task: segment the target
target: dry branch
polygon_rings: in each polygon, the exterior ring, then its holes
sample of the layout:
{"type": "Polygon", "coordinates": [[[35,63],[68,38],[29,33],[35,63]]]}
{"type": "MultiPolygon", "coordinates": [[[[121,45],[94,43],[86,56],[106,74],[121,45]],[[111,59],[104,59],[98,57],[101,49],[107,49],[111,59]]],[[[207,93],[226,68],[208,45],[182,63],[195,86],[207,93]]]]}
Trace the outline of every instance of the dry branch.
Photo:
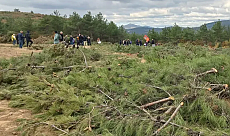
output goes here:
{"type": "Polygon", "coordinates": [[[162,107],[155,110],[153,112],[166,110],[173,108],[175,107],[173,106],[170,106],[166,107],[162,107]]]}
{"type": "Polygon", "coordinates": [[[156,131],[153,135],[154,135],[158,134],[161,130],[165,128],[176,115],[179,110],[183,105],[184,104],[182,101],[181,103],[176,109],[169,119],[167,120],[169,121],[165,122],[165,124],[156,131]]]}
{"type": "Polygon", "coordinates": [[[93,112],[94,108],[93,106],[93,108],[89,114],[89,125],[88,130],[91,131],[92,131],[91,122],[91,118],[90,114],[93,112]]]}
{"type": "Polygon", "coordinates": [[[99,85],[95,86],[97,87],[92,87],[99,90],[98,91],[105,95],[106,97],[113,101],[115,99],[112,98],[104,92],[99,88],[98,89],[99,85]]]}
{"type": "Polygon", "coordinates": [[[170,93],[163,89],[157,86],[149,85],[147,85],[147,86],[157,89],[161,90],[168,94],[170,98],[172,95],[170,93]]]}
{"type": "Polygon", "coordinates": [[[171,114],[171,111],[176,107],[172,106],[163,114],[168,115],[170,112],[171,114]]]}
{"type": "Polygon", "coordinates": [[[39,122],[41,123],[37,123],[33,126],[36,126],[42,124],[50,126],[56,129],[57,130],[58,130],[66,134],[68,134],[68,132],[59,128],[54,125],[50,125],[49,123],[43,122],[39,122]]]}
{"type": "Polygon", "coordinates": [[[8,68],[10,69],[5,69],[1,70],[1,72],[10,71],[10,70],[14,71],[18,69],[16,68],[8,68]]]}
{"type": "Polygon", "coordinates": [[[86,68],[88,68],[87,60],[85,55],[84,52],[79,49],[79,50],[82,54],[83,55],[85,60],[86,68]]]}
{"type": "Polygon", "coordinates": [[[171,97],[160,100],[146,104],[141,106],[141,108],[145,108],[156,104],[169,101],[173,100],[174,101],[175,100],[174,97],[171,96],[171,97]]]}
{"type": "Polygon", "coordinates": [[[212,68],[212,69],[203,73],[201,73],[195,76],[198,77],[202,76],[212,73],[217,73],[218,71],[214,68],[212,68]]]}
{"type": "Polygon", "coordinates": [[[228,89],[228,84],[210,84],[211,88],[221,88],[228,89]]]}
{"type": "MultiPolygon", "coordinates": [[[[142,108],[141,108],[132,102],[131,102],[127,100],[125,100],[140,110],[144,112],[149,116],[151,120],[156,122],[159,121],[159,120],[158,120],[153,117],[152,116],[148,111],[142,108]]],[[[170,122],[168,123],[174,126],[188,130],[189,128],[179,125],[175,123],[170,122]]],[[[166,121],[164,120],[160,120],[161,124],[162,123],[166,123],[166,121]]]]}
{"type": "Polygon", "coordinates": [[[47,67],[45,66],[31,66],[31,68],[42,68],[43,69],[47,67]]]}

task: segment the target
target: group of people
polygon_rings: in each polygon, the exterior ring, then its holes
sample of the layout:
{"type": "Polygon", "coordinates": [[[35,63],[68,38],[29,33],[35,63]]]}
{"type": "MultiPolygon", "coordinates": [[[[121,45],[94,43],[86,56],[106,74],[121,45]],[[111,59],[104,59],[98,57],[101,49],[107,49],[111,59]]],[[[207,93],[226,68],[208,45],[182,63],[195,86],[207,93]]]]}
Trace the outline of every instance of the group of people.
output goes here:
{"type": "Polygon", "coordinates": [[[144,46],[142,45],[146,46],[150,46],[149,45],[153,47],[155,47],[156,46],[155,41],[156,40],[152,39],[151,43],[150,40],[145,42],[144,45],[141,40],[137,39],[136,41],[136,45],[139,46],[144,46]]]}
{"type": "Polygon", "coordinates": [[[128,39],[129,40],[122,40],[124,41],[120,40],[120,45],[123,45],[121,44],[126,45],[131,45],[132,43],[132,41],[128,39]]]}
{"type": "Polygon", "coordinates": [[[24,43],[25,45],[25,40],[26,38],[26,43],[27,47],[31,47],[33,43],[31,36],[29,31],[27,31],[27,32],[24,36],[23,31],[19,31],[21,32],[16,35],[14,33],[11,37],[11,39],[13,43],[14,46],[15,44],[19,45],[19,48],[23,48],[24,43]]]}
{"type": "MultiPolygon", "coordinates": [[[[149,41],[144,42],[146,43],[141,42],[143,41],[138,39],[136,41],[136,45],[139,46],[144,46],[142,45],[147,46],[152,45],[150,46],[155,47],[156,46],[155,41],[153,38],[151,42],[149,41]]],[[[126,46],[127,45],[132,45],[132,41],[128,39],[129,40],[122,40],[124,41],[120,40],[119,44],[122,45],[126,46]]]]}
{"type": "Polygon", "coordinates": [[[60,34],[56,31],[55,30],[54,40],[54,44],[64,43],[68,46],[69,45],[73,45],[77,44],[78,46],[82,45],[83,46],[91,46],[91,40],[89,36],[85,36],[80,34],[76,37],[71,36],[73,35],[68,36],[67,34],[64,38],[63,32],[61,30],[60,34]]]}

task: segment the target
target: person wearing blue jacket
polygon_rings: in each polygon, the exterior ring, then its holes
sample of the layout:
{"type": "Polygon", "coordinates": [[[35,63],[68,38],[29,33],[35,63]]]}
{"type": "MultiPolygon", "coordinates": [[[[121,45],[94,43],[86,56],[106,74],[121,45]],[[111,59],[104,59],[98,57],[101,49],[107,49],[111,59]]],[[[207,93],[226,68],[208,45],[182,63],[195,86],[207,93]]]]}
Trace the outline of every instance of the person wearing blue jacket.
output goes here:
{"type": "Polygon", "coordinates": [[[19,48],[22,48],[24,43],[24,39],[25,37],[23,35],[23,31],[19,31],[21,32],[18,34],[19,48]]]}
{"type": "Polygon", "coordinates": [[[31,39],[30,32],[28,30],[27,33],[25,36],[27,43],[27,47],[32,47],[30,46],[34,43],[33,42],[31,39]],[[29,45],[29,43],[30,43],[30,44],[29,45]]]}

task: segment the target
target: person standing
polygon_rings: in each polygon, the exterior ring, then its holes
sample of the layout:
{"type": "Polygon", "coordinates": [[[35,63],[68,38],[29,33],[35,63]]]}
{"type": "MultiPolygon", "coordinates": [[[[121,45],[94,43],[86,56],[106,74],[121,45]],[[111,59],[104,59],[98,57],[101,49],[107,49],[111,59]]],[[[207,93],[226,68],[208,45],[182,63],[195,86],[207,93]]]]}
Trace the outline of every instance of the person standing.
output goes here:
{"type": "Polygon", "coordinates": [[[139,46],[139,39],[136,40],[136,45],[139,46]]]}
{"type": "Polygon", "coordinates": [[[23,31],[20,31],[19,35],[18,33],[19,46],[19,48],[22,48],[24,43],[24,39],[25,37],[23,35],[23,31]]]}
{"type": "Polygon", "coordinates": [[[18,35],[17,33],[16,37],[17,45],[19,44],[18,35]]]}
{"type": "Polygon", "coordinates": [[[87,38],[87,42],[88,46],[91,46],[91,40],[89,36],[87,38]]]}
{"type": "Polygon", "coordinates": [[[33,42],[31,39],[30,32],[28,30],[27,33],[25,36],[27,43],[27,47],[32,47],[30,46],[34,43],[33,42]],[[29,45],[29,43],[30,43],[30,44],[29,45]]]}
{"type": "Polygon", "coordinates": [[[139,46],[142,46],[142,41],[140,39],[139,44],[139,46]]]}
{"type": "Polygon", "coordinates": [[[60,33],[60,40],[59,38],[60,42],[62,42],[64,41],[64,36],[62,30],[60,33]]]}
{"type": "Polygon", "coordinates": [[[80,33],[79,35],[79,39],[80,45],[84,45],[83,42],[83,37],[80,33]]]}
{"type": "Polygon", "coordinates": [[[55,31],[54,40],[54,44],[59,44],[59,35],[57,31],[55,31]]]}
{"type": "Polygon", "coordinates": [[[83,36],[84,46],[87,46],[87,37],[85,36],[83,36]]]}
{"type": "Polygon", "coordinates": [[[151,43],[152,45],[152,47],[155,47],[155,42],[153,38],[151,43]]]}
{"type": "Polygon", "coordinates": [[[72,35],[70,35],[70,45],[71,45],[75,44],[73,42],[74,39],[72,35]]]}
{"type": "Polygon", "coordinates": [[[11,39],[13,43],[14,46],[16,43],[16,38],[14,33],[11,37],[11,39]]]}
{"type": "Polygon", "coordinates": [[[130,44],[130,40],[128,38],[127,43],[128,47],[130,44]]]}

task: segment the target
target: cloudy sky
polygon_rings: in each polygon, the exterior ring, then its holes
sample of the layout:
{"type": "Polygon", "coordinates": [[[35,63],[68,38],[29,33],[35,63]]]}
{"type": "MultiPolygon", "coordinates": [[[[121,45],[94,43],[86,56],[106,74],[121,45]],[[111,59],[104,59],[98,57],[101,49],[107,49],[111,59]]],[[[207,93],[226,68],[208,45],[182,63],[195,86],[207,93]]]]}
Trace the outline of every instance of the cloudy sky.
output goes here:
{"type": "Polygon", "coordinates": [[[113,21],[119,25],[131,23],[139,25],[145,25],[155,27],[161,27],[170,26],[176,23],[181,26],[188,27],[200,26],[202,24],[220,20],[230,20],[230,0],[45,0],[47,1],[41,0],[0,0],[0,11],[11,11],[15,8],[19,8],[23,12],[30,12],[31,10],[36,13],[51,14],[55,9],[59,10],[62,15],[66,14],[68,15],[75,11],[81,15],[83,15],[89,11],[91,11],[93,15],[101,12],[109,21],[113,21]]]}

